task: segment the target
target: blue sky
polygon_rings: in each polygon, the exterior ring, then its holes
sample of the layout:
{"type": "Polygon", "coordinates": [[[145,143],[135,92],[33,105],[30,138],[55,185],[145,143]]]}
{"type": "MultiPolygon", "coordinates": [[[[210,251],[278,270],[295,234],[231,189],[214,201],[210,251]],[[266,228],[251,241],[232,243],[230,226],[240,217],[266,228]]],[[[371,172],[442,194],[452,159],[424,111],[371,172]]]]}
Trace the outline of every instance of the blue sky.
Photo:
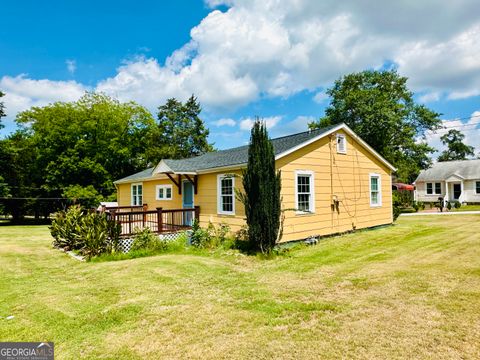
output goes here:
{"type": "MultiPolygon", "coordinates": [[[[14,114],[31,106],[42,106],[53,101],[74,101],[86,90],[102,91],[123,101],[134,100],[153,111],[169,97],[184,99],[194,92],[204,108],[202,115],[211,130],[211,139],[219,149],[242,144],[248,140],[248,129],[254,115],[266,118],[272,137],[306,130],[306,124],[322,115],[328,100],[323,93],[337,78],[350,72],[394,65],[401,74],[409,77],[409,84],[418,101],[443,114],[446,125],[464,131],[468,142],[480,149],[480,102],[480,11],[475,1],[464,0],[461,7],[447,0],[440,6],[433,0],[414,5],[408,0],[387,4],[377,0],[359,6],[358,1],[302,0],[291,2],[276,0],[253,0],[101,1],[41,1],[3,2],[0,29],[0,89],[4,91],[8,116],[4,121],[3,136],[14,130],[14,114]]],[[[440,133],[427,136],[429,143],[440,149],[440,133]]]]}

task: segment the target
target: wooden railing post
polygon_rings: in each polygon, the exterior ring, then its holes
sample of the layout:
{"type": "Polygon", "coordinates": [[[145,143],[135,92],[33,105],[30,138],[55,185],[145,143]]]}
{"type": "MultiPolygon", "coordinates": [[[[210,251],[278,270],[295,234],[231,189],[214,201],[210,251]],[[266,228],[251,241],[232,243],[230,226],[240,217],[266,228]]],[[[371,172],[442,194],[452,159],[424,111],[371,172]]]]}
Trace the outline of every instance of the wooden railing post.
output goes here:
{"type": "Polygon", "coordinates": [[[128,217],[129,219],[129,234],[131,235],[133,233],[132,230],[132,213],[130,212],[128,217]]]}
{"type": "Polygon", "coordinates": [[[195,218],[197,221],[198,222],[199,222],[200,216],[200,206],[195,206],[194,208],[195,218]]]}
{"type": "Polygon", "coordinates": [[[157,212],[157,232],[160,233],[162,232],[163,224],[163,214],[162,207],[158,207],[156,208],[157,212]]]}
{"type": "Polygon", "coordinates": [[[146,219],[147,215],[146,212],[148,208],[148,205],[147,204],[143,204],[143,213],[144,211],[142,219],[143,226],[142,229],[145,228],[146,219]]]}

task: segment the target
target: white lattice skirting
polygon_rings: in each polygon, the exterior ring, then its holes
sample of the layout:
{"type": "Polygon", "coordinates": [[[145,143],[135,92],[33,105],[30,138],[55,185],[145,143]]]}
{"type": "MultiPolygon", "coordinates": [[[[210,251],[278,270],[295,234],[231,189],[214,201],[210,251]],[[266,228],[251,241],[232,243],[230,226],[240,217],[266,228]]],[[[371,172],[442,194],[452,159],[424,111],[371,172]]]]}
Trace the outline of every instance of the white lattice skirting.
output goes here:
{"type": "MultiPolygon", "coordinates": [[[[133,238],[125,238],[119,240],[119,244],[118,247],[120,251],[124,253],[128,253],[130,250],[134,240],[133,238]]],[[[176,233],[167,233],[158,235],[159,239],[163,241],[173,241],[177,239],[184,233],[178,232],[174,232],[176,233]]]]}

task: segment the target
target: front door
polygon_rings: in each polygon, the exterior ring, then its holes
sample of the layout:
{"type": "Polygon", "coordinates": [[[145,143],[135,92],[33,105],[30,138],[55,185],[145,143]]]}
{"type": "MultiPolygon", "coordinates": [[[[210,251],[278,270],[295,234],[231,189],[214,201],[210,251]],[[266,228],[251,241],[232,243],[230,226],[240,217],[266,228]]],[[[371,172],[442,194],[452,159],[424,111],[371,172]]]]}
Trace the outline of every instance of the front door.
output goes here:
{"type": "MultiPolygon", "coordinates": [[[[189,181],[184,181],[182,184],[182,206],[184,209],[187,208],[194,208],[194,191],[193,184],[189,181]]],[[[193,212],[191,211],[187,211],[189,212],[184,212],[183,220],[183,224],[189,226],[191,226],[193,221],[193,212]]]]}
{"type": "Polygon", "coordinates": [[[453,184],[453,192],[454,200],[458,200],[460,198],[461,194],[461,184],[453,184]]]}

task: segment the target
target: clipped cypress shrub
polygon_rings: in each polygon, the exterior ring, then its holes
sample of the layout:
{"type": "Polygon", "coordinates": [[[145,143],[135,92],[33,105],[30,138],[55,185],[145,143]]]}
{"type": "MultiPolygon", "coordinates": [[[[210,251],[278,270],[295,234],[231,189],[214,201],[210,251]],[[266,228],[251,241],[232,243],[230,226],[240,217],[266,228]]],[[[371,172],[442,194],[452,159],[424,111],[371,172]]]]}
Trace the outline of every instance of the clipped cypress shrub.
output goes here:
{"type": "Polygon", "coordinates": [[[281,187],[281,176],[280,171],[276,171],[275,166],[275,156],[273,146],[269,138],[265,123],[261,121],[257,118],[251,131],[250,143],[248,150],[248,162],[246,170],[243,171],[243,183],[244,193],[238,195],[245,207],[246,219],[248,227],[248,237],[252,250],[261,252],[267,254],[271,252],[276,244],[280,233],[281,199],[280,193],[281,187]]]}

